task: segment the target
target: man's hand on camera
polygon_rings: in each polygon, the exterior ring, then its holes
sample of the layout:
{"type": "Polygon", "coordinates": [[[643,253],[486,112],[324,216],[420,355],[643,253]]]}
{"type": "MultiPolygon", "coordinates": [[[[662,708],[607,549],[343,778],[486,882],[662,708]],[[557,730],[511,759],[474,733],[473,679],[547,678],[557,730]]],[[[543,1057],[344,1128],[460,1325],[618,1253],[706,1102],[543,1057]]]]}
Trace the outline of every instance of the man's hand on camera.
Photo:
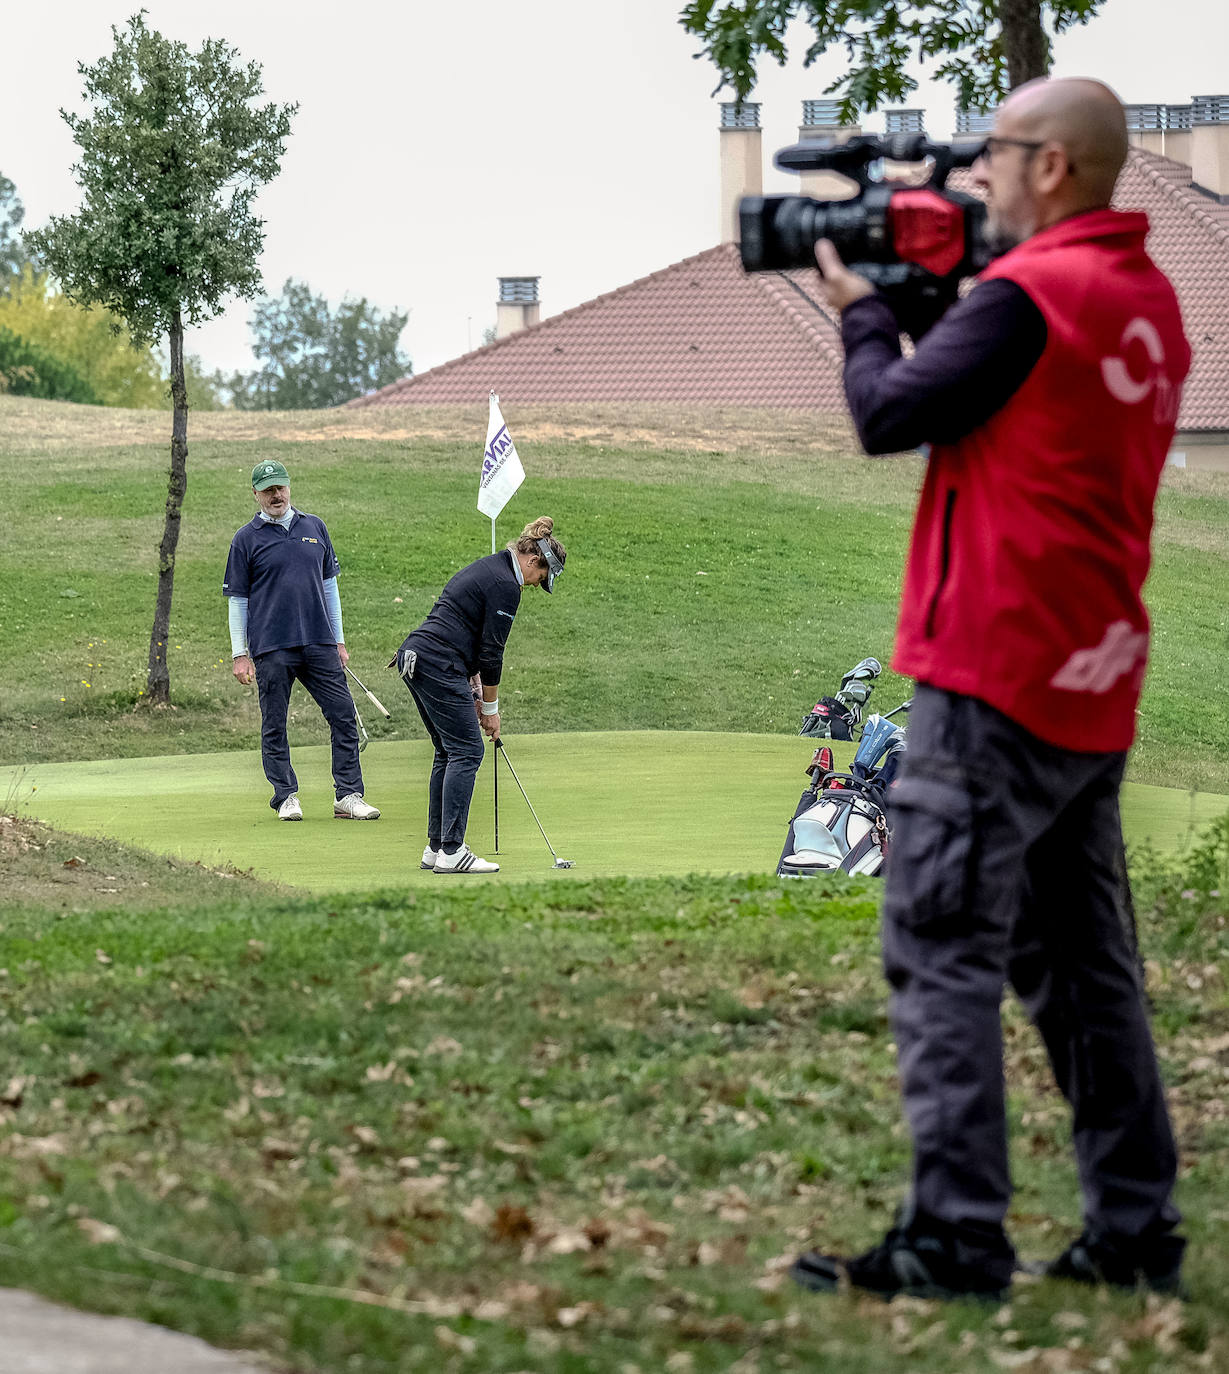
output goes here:
{"type": "Polygon", "coordinates": [[[842,311],[855,301],[875,293],[875,288],[868,280],[851,271],[844,265],[831,241],[822,238],[816,243],[815,254],[820,274],[820,289],[828,304],[838,311],[842,311]]]}

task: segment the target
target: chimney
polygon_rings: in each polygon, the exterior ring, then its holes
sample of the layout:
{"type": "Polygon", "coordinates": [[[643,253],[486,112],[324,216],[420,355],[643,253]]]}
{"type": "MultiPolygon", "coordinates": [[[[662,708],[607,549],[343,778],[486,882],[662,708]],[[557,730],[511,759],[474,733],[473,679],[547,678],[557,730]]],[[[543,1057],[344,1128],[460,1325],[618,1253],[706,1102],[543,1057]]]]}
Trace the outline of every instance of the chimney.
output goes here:
{"type": "Polygon", "coordinates": [[[536,277],[499,277],[499,296],[497,302],[496,339],[502,339],[538,322],[540,313],[538,286],[540,278],[536,277]]]}
{"type": "MultiPolygon", "coordinates": [[[[840,121],[840,101],[833,99],[803,100],[802,123],[798,131],[801,140],[825,140],[842,144],[862,132],[860,125],[843,125],[840,121]]],[[[834,172],[822,170],[802,173],[799,178],[799,193],[823,200],[837,200],[850,199],[857,195],[858,187],[846,177],[834,172]]]]}
{"type": "Polygon", "coordinates": [[[1154,104],[1133,104],[1124,106],[1129,144],[1148,152],[1160,155],[1164,155],[1164,136],[1167,106],[1154,104]]]}
{"type": "Polygon", "coordinates": [[[763,195],[762,149],[762,134],[759,121],[760,104],[748,102],[725,102],[720,105],[720,243],[737,243],[740,237],[738,203],[742,196],[763,195]]]}
{"type": "MultiPolygon", "coordinates": [[[[885,111],[885,136],[890,137],[897,134],[924,134],[924,111],[920,109],[902,109],[890,109],[885,111]]],[[[883,170],[884,180],[896,180],[917,181],[921,175],[920,164],[896,162],[885,159],[883,170]]]]}
{"type": "Polygon", "coordinates": [[[1229,204],[1229,95],[1194,96],[1192,103],[1190,166],[1193,186],[1224,204],[1229,204]]]}
{"type": "Polygon", "coordinates": [[[1192,159],[1191,145],[1192,141],[1192,105],[1175,105],[1171,104],[1163,107],[1165,114],[1165,129],[1163,143],[1163,152],[1166,157],[1189,166],[1192,159]]]}
{"type": "Polygon", "coordinates": [[[952,143],[982,142],[992,133],[995,115],[994,110],[976,109],[961,109],[958,105],[956,115],[956,127],[952,143]]]}
{"type": "Polygon", "coordinates": [[[924,111],[920,109],[908,109],[902,108],[885,110],[885,132],[889,135],[899,133],[924,133],[924,111]]]}
{"type": "Polygon", "coordinates": [[[1167,157],[1189,165],[1191,155],[1190,144],[1191,118],[1192,109],[1191,105],[1136,104],[1124,106],[1130,144],[1148,152],[1167,157]]]}

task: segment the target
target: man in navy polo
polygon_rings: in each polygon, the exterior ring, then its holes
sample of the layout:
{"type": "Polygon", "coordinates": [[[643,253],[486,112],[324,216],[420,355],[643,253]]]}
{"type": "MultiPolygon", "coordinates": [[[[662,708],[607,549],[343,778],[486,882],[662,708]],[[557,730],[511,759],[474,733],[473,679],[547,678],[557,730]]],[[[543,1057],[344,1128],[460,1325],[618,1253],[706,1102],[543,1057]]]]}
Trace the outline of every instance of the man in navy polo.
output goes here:
{"type": "Polygon", "coordinates": [[[234,676],[244,686],[257,682],[262,716],[262,762],[274,794],[269,803],[282,821],[303,820],[296,777],[291,765],[286,726],[291,687],[298,679],[319,705],[331,731],[335,818],[376,820],[381,812],[363,800],[357,718],[343,669],[350,659],[344,643],[337,577],[339,566],[324,521],[291,507],[288,472],[280,462],[265,459],[252,470],[252,489],[259,508],[254,518],[236,533],[231,543],[222,592],[228,597],[234,676]]]}

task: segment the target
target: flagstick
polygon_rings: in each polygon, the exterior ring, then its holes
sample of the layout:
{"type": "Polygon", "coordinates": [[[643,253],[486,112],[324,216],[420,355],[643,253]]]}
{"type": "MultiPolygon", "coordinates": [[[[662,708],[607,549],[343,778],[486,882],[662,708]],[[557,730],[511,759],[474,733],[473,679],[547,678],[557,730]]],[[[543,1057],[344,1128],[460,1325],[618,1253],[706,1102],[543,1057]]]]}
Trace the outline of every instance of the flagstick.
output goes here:
{"type": "Polygon", "coordinates": [[[496,522],[495,517],[491,517],[491,536],[492,554],[497,553],[496,544],[496,522]]]}
{"type": "Polygon", "coordinates": [[[497,855],[499,851],[499,824],[498,801],[498,767],[499,749],[494,747],[493,752],[494,780],[494,851],[497,855]]]}

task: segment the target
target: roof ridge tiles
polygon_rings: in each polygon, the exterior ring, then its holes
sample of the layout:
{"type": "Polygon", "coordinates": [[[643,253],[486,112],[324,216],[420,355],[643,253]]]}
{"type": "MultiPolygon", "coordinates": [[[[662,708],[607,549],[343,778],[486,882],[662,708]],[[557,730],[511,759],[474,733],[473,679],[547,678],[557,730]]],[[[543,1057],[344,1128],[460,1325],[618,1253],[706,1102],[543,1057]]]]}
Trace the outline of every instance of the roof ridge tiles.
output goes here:
{"type": "Polygon", "coordinates": [[[783,272],[777,272],[772,276],[787,283],[792,292],[802,294],[815,309],[820,318],[829,327],[827,332],[805,315],[780,285],[778,281],[766,274],[751,274],[755,283],[782,313],[797,327],[807,340],[821,348],[831,362],[839,368],[843,366],[843,355],[834,342],[836,327],[818,302],[805,293],[802,288],[783,272]]]}
{"type": "Polygon", "coordinates": [[[1189,173],[1189,165],[1133,147],[1130,151],[1130,157],[1140,172],[1159,190],[1192,214],[1219,242],[1229,245],[1229,225],[1222,224],[1204,208],[1204,198],[1197,192],[1176,183],[1165,169],[1155,164],[1163,163],[1182,168],[1189,173]]]}

